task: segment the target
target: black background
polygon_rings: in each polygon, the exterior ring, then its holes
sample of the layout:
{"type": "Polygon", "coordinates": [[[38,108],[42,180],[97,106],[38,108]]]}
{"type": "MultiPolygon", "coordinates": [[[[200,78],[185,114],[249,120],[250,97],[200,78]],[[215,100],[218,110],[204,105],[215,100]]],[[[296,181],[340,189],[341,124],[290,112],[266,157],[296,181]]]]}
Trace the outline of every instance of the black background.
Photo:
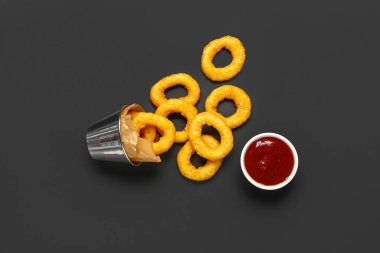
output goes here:
{"type": "MultiPolygon", "coordinates": [[[[232,252],[246,250],[258,252],[380,252],[379,230],[380,220],[379,189],[379,149],[380,132],[379,107],[380,1],[317,1],[293,0],[172,2],[154,1],[96,1],[2,0],[0,4],[0,110],[1,116],[0,173],[0,252],[24,252],[32,250],[43,252],[143,252],[160,250],[186,252],[232,252]],[[234,131],[235,147],[215,177],[210,181],[197,183],[187,180],[179,174],[175,160],[180,144],[163,156],[161,164],[145,165],[135,168],[128,165],[95,162],[88,155],[85,142],[85,130],[91,123],[131,102],[139,103],[149,111],[155,110],[149,99],[149,89],[159,78],[182,71],[190,74],[201,84],[202,96],[197,108],[202,112],[205,98],[213,89],[222,85],[212,83],[201,73],[200,60],[203,46],[211,40],[228,34],[239,37],[246,47],[247,60],[242,72],[229,83],[245,88],[253,100],[253,115],[245,125],[234,131]],[[298,150],[300,161],[299,172],[289,186],[278,192],[258,191],[246,181],[241,172],[239,158],[243,145],[251,136],[268,131],[277,132],[289,138],[298,150]]],[[[227,64],[230,56],[225,52],[216,58],[217,64],[227,64]]],[[[231,104],[223,104],[222,111],[231,111],[231,104]]],[[[178,89],[171,92],[171,97],[185,92],[178,89]]]]}

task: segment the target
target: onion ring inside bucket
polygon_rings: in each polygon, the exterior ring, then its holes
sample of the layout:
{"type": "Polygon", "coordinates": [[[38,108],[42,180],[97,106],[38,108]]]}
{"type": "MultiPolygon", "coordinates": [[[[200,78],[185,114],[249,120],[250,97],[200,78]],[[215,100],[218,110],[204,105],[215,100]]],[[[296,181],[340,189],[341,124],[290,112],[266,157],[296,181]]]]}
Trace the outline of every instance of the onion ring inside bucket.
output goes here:
{"type": "MultiPolygon", "coordinates": [[[[207,160],[206,164],[198,168],[195,167],[191,162],[191,156],[196,152],[189,140],[179,151],[177,157],[177,162],[179,169],[180,173],[185,177],[189,179],[197,181],[201,181],[209,179],[214,176],[222,164],[222,159],[217,160],[213,161],[207,160]]],[[[202,135],[202,139],[208,146],[212,148],[216,148],[219,144],[217,140],[213,137],[209,135],[202,135]]]]}
{"type": "Polygon", "coordinates": [[[233,137],[231,129],[227,126],[224,120],[213,114],[208,112],[202,112],[195,116],[191,122],[188,130],[189,138],[196,152],[201,156],[209,160],[215,161],[223,158],[229,154],[233,147],[233,137]],[[201,139],[203,125],[207,125],[213,127],[219,132],[221,140],[219,145],[215,148],[210,147],[201,139]]]}
{"type": "Polygon", "coordinates": [[[132,119],[137,131],[140,132],[140,130],[148,125],[154,126],[160,134],[160,137],[158,141],[152,143],[155,154],[158,155],[163,153],[169,150],[172,145],[173,145],[175,136],[175,126],[171,121],[166,118],[152,113],[140,112],[132,119]]]}
{"type": "Polygon", "coordinates": [[[246,55],[245,54],[245,49],[242,43],[238,38],[230,36],[226,36],[214,40],[210,42],[204,47],[201,60],[201,67],[204,73],[207,77],[213,81],[224,81],[228,80],[232,78],[238,74],[242,68],[245,62],[246,55]],[[226,66],[221,68],[217,67],[213,64],[213,60],[216,54],[220,52],[224,48],[231,52],[232,60],[230,64],[226,66]]]}
{"type": "Polygon", "coordinates": [[[248,120],[250,116],[251,112],[251,102],[250,98],[245,91],[238,87],[230,85],[224,85],[220,87],[215,89],[211,93],[207,98],[205,104],[205,111],[212,113],[224,119],[227,125],[232,129],[238,127],[248,120]],[[236,106],[236,112],[230,116],[225,117],[217,111],[218,106],[220,102],[226,99],[232,99],[236,106]]]}
{"type": "Polygon", "coordinates": [[[179,73],[177,74],[173,74],[169,76],[165,77],[152,86],[150,93],[150,97],[153,104],[157,107],[159,106],[168,100],[166,97],[165,92],[166,89],[179,85],[184,86],[187,90],[188,94],[186,96],[178,98],[179,99],[194,105],[197,103],[200,97],[200,89],[199,85],[194,78],[187,74],[183,73],[179,73]]]}
{"type": "Polygon", "coordinates": [[[159,106],[156,111],[156,114],[164,117],[168,117],[171,114],[177,112],[181,114],[187,121],[187,123],[183,131],[176,131],[175,136],[175,142],[179,143],[186,142],[188,139],[188,134],[187,132],[188,126],[191,121],[198,113],[197,109],[192,105],[188,103],[178,99],[170,99],[164,103],[159,106]]]}
{"type": "MultiPolygon", "coordinates": [[[[152,141],[150,142],[154,142],[156,140],[157,136],[157,132],[155,127],[150,125],[147,125],[147,126],[141,129],[140,132],[140,137],[152,141]]],[[[132,118],[132,119],[137,116],[140,112],[135,111],[131,111],[127,113],[130,114],[132,118]]]]}

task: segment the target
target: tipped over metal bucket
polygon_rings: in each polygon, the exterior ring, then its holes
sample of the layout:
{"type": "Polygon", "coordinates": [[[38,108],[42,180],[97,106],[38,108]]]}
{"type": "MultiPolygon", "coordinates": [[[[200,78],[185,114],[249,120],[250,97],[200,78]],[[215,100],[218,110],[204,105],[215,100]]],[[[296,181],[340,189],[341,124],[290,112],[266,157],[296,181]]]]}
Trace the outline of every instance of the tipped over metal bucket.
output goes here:
{"type": "MultiPolygon", "coordinates": [[[[131,161],[128,157],[123,146],[120,129],[120,118],[122,112],[124,108],[129,107],[126,105],[119,110],[106,117],[91,125],[87,130],[86,134],[86,138],[88,150],[91,156],[94,160],[109,161],[128,163],[132,164],[133,166],[137,166],[142,164],[131,161]]],[[[142,111],[142,108],[136,104],[136,111],[142,111]]]]}

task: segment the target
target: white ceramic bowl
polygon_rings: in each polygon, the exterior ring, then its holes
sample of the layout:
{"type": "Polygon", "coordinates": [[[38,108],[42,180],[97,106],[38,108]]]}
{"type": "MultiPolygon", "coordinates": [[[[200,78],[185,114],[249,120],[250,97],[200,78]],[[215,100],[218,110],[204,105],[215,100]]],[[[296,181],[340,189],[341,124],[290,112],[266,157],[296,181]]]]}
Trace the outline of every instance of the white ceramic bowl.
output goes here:
{"type": "Polygon", "coordinates": [[[242,171],[247,180],[252,184],[257,187],[264,190],[276,190],[281,188],[287,185],[294,177],[297,171],[298,167],[298,156],[297,152],[295,148],[289,140],[281,135],[274,133],[261,133],[251,138],[245,145],[242,151],[240,160],[242,171]],[[293,154],[294,158],[294,166],[292,171],[288,178],[284,181],[278,184],[267,186],[269,185],[264,185],[254,180],[248,173],[245,166],[244,158],[248,148],[253,142],[264,137],[273,137],[283,141],[284,142],[289,146],[293,154]]]}

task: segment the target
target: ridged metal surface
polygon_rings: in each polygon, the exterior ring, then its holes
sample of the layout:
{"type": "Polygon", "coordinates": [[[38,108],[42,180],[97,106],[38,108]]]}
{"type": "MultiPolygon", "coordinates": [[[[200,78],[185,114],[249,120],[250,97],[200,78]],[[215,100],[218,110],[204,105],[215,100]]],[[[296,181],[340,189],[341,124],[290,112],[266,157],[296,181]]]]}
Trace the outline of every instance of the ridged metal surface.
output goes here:
{"type": "Polygon", "coordinates": [[[129,160],[127,156],[123,147],[120,132],[120,116],[121,110],[120,110],[112,114],[95,123],[88,128],[86,134],[86,138],[88,150],[91,156],[94,160],[111,161],[118,162],[129,163],[135,166],[139,165],[138,163],[134,163],[129,160]]]}

